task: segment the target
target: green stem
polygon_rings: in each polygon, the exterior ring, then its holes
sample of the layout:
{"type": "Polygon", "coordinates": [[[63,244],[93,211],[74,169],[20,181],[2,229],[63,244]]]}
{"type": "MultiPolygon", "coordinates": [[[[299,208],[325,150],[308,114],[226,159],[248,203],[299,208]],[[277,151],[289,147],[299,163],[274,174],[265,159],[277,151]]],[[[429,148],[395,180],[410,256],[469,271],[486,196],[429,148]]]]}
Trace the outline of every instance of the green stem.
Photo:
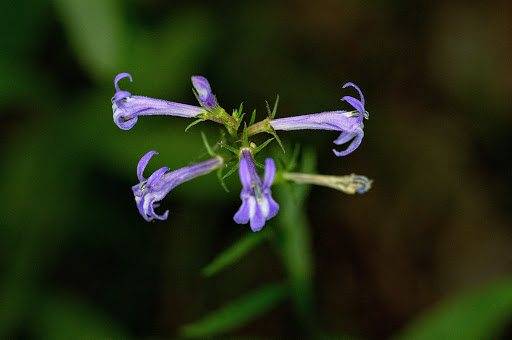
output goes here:
{"type": "Polygon", "coordinates": [[[272,133],[273,131],[272,126],[271,128],[269,117],[265,119],[252,125],[247,128],[247,136],[249,137],[263,132],[272,133]]]}
{"type": "MultiPolygon", "coordinates": [[[[314,273],[310,232],[306,214],[305,215],[303,207],[311,186],[307,185],[290,187],[282,184],[274,189],[281,207],[278,216],[279,222],[281,227],[279,231],[278,242],[278,251],[279,251],[290,282],[292,303],[300,323],[303,326],[305,334],[312,339],[317,332],[316,314],[314,305],[313,282],[313,277],[314,273]]],[[[303,170],[309,172],[313,172],[315,168],[314,154],[309,153],[305,153],[303,159],[303,170]]]]}

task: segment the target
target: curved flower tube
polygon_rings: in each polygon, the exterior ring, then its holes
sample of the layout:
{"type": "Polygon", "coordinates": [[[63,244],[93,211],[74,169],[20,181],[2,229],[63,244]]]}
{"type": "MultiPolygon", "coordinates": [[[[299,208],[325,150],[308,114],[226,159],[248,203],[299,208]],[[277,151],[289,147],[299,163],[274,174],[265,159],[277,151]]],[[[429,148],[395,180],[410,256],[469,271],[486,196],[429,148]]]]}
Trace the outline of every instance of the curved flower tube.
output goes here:
{"type": "Polygon", "coordinates": [[[112,100],[113,117],[114,121],[118,127],[124,130],[129,130],[137,123],[138,116],[153,115],[168,115],[189,118],[193,118],[200,114],[206,112],[204,108],[185,104],[178,103],[142,96],[132,96],[130,92],[120,90],[118,84],[119,80],[128,77],[132,82],[132,76],[127,73],[121,73],[116,76],[114,81],[116,92],[112,100]]]}
{"type": "Polygon", "coordinates": [[[241,182],[243,186],[240,196],[242,201],[242,205],[234,216],[234,221],[239,224],[247,224],[250,220],[250,226],[253,232],[260,231],[263,227],[265,222],[275,216],[279,210],[279,206],[272,197],[270,188],[274,180],[276,171],[275,162],[268,157],[265,162],[265,171],[264,182],[259,176],[250,149],[245,148],[241,150],[241,157],[239,167],[239,173],[241,182]]]}
{"type": "Polygon", "coordinates": [[[150,151],[142,157],[137,166],[137,175],[140,183],[132,187],[137,207],[141,215],[146,221],[150,221],[154,219],[165,220],[168,218],[168,210],[162,215],[157,215],[154,210],[159,205],[155,203],[161,200],[174,188],[180,184],[199,176],[207,174],[215,170],[220,169],[223,165],[223,159],[219,156],[200,163],[182,168],[166,173],[170,169],[167,167],[163,167],[157,170],[146,180],[143,176],[143,172],[151,157],[159,152],[154,151],[150,151]]]}
{"type": "Polygon", "coordinates": [[[364,135],[363,128],[364,126],[362,122],[363,118],[369,118],[369,114],[364,108],[365,101],[361,90],[354,84],[350,82],[344,85],[343,88],[350,86],[355,88],[361,97],[361,101],[351,96],[345,96],[340,100],[347,101],[356,111],[332,111],[306,115],[296,116],[270,120],[270,124],[274,130],[283,130],[287,131],[292,130],[314,129],[321,130],[333,130],[342,132],[340,136],[333,142],[338,145],[352,141],[344,151],[333,150],[336,156],[344,156],[355,150],[360,144],[364,135]]]}

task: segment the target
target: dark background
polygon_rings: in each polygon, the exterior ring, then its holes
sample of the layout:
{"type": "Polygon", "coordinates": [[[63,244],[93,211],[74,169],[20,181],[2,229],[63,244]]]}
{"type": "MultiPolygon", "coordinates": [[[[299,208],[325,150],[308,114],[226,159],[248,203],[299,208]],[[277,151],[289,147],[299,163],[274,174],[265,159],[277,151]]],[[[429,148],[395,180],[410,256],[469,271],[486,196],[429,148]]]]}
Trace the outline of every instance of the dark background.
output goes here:
{"type": "MultiPolygon", "coordinates": [[[[113,78],[120,72],[131,72],[135,82],[121,81],[121,88],[135,94],[194,104],[190,75],[207,76],[221,105],[229,112],[243,102],[247,112],[257,109],[263,119],[265,103],[280,95],[278,117],[348,108],[338,100],[348,92],[340,87],[350,80],[362,88],[370,116],[362,145],[353,153],[340,159],[331,152],[337,133],[325,131],[282,132],[282,140],[316,146],[319,173],[341,175],[357,172],[374,180],[373,188],[365,195],[351,196],[325,188],[313,188],[306,207],[311,230],[315,276],[316,318],[327,333],[367,338],[384,338],[396,333],[423,311],[445,297],[508,274],[512,270],[510,146],[512,100],[512,3],[508,1],[298,1],[294,2],[114,1],[29,0],[1,5],[2,40],[0,67],[1,150],[0,185],[2,196],[0,222],[0,334],[48,336],[72,331],[77,318],[111,334],[138,337],[174,337],[181,325],[197,319],[251,289],[283,277],[283,271],[271,247],[265,243],[229,269],[211,278],[203,278],[199,271],[221,251],[250,231],[231,220],[240,203],[237,179],[230,181],[231,193],[225,193],[213,174],[175,188],[161,204],[171,212],[167,222],[146,223],[137,212],[130,187],[137,183],[136,164],[148,150],[160,151],[150,162],[149,172],[165,165],[173,169],[191,164],[204,152],[199,132],[204,129],[213,140],[219,127],[207,122],[183,132],[190,120],[165,117],[142,117],[131,131],[121,131],[112,121],[113,78]]],[[[234,331],[232,335],[283,336],[297,331],[297,322],[287,302],[265,316],[234,331]]]]}

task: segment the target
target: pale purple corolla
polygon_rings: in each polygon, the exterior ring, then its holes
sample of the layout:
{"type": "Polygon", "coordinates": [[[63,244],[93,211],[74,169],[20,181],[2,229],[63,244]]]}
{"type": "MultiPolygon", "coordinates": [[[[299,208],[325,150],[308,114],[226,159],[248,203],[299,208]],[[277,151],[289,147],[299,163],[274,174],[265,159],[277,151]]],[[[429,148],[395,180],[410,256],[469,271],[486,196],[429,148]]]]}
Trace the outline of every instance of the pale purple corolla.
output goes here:
{"type": "Polygon", "coordinates": [[[275,216],[279,210],[279,206],[272,197],[270,188],[274,180],[276,169],[274,161],[268,157],[265,162],[265,169],[264,180],[262,181],[258,174],[253,158],[251,150],[247,148],[243,148],[240,153],[239,174],[241,182],[243,186],[240,196],[242,201],[242,205],[234,216],[234,221],[239,224],[246,224],[250,222],[251,229],[255,232],[261,230],[265,224],[265,222],[275,216]]]}
{"type": "Polygon", "coordinates": [[[201,76],[193,76],[191,77],[194,88],[197,92],[199,100],[202,105],[207,108],[211,107],[215,108],[217,105],[215,97],[212,91],[209,83],[207,79],[201,76]]]}
{"type": "Polygon", "coordinates": [[[336,156],[344,156],[352,152],[360,145],[364,135],[363,128],[364,126],[362,120],[369,117],[368,113],[364,108],[365,102],[364,97],[360,89],[354,84],[350,82],[344,85],[343,88],[350,86],[355,88],[359,92],[360,100],[350,96],[345,96],[340,100],[347,101],[356,111],[332,111],[270,120],[270,124],[274,130],[300,130],[307,129],[330,130],[341,131],[340,136],[333,142],[338,145],[341,145],[351,141],[346,150],[342,151],[333,150],[336,156]]]}
{"type": "Polygon", "coordinates": [[[223,159],[219,156],[210,159],[197,164],[185,167],[166,173],[170,169],[167,167],[163,167],[157,170],[146,180],[143,176],[143,172],[151,157],[159,152],[154,151],[150,151],[142,157],[137,166],[137,175],[140,183],[132,187],[137,207],[143,218],[147,221],[154,219],[165,220],[168,218],[168,209],[163,215],[157,215],[154,210],[159,205],[155,203],[161,200],[174,188],[180,184],[202,175],[205,175],[215,170],[220,169],[223,165],[223,159]]]}
{"type": "Polygon", "coordinates": [[[207,111],[202,107],[178,103],[142,96],[132,96],[130,92],[120,90],[118,84],[119,80],[128,77],[132,82],[132,76],[127,73],[121,73],[116,76],[114,81],[116,92],[112,100],[113,117],[114,121],[118,127],[124,130],[129,130],[137,123],[138,116],[151,115],[168,115],[189,118],[193,118],[207,111]]]}

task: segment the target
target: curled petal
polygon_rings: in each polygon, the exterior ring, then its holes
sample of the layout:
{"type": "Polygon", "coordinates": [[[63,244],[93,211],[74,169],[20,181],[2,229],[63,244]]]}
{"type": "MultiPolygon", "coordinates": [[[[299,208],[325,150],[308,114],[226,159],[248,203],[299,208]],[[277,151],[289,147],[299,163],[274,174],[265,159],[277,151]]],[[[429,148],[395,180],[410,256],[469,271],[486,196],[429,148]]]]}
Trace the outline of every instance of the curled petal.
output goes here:
{"type": "Polygon", "coordinates": [[[343,132],[338,139],[334,141],[335,144],[340,145],[345,143],[351,140],[352,138],[352,142],[349,145],[345,151],[340,152],[333,149],[334,154],[337,156],[344,156],[352,152],[360,145],[364,135],[364,133],[362,129],[358,128],[357,130],[351,133],[343,132]]]}
{"type": "MultiPolygon", "coordinates": [[[[354,87],[358,92],[361,98],[359,102],[360,102],[363,107],[364,108],[365,102],[364,96],[362,92],[358,86],[351,82],[347,82],[349,83],[344,84],[342,88],[345,88],[349,86],[354,87]]],[[[364,109],[362,111],[361,109],[361,113],[364,113],[364,109]]]]}
{"type": "Polygon", "coordinates": [[[364,110],[365,101],[362,92],[356,84],[349,82],[342,86],[345,88],[349,86],[354,87],[358,92],[360,96],[361,100],[357,100],[356,98],[349,96],[345,96],[340,100],[342,101],[346,101],[357,110],[358,110],[360,114],[358,118],[358,123],[361,123],[365,114],[365,108],[364,110]]]}
{"type": "Polygon", "coordinates": [[[136,115],[135,117],[126,119],[126,118],[121,117],[118,114],[116,118],[116,113],[114,113],[114,121],[118,127],[122,129],[123,130],[129,130],[137,123],[138,119],[138,118],[136,115]]]}
{"type": "Polygon", "coordinates": [[[162,167],[154,172],[148,179],[147,182],[147,187],[150,189],[158,183],[163,176],[165,172],[169,170],[169,168],[167,167],[162,167]]]}
{"type": "Polygon", "coordinates": [[[130,81],[133,82],[132,76],[128,73],[121,73],[116,76],[114,81],[115,83],[115,87],[116,91],[121,91],[118,85],[119,80],[124,78],[129,77],[130,81]]]}
{"type": "Polygon", "coordinates": [[[151,151],[142,157],[138,164],[137,171],[140,182],[132,187],[132,189],[138,209],[140,213],[147,222],[156,219],[163,220],[167,219],[169,212],[167,211],[161,215],[157,215],[154,210],[160,205],[156,203],[160,201],[174,188],[178,185],[192,179],[209,173],[222,167],[224,163],[222,158],[218,156],[202,162],[166,173],[170,169],[166,166],[156,170],[146,181],[143,176],[143,172],[150,158],[158,152],[151,151]]]}
{"type": "Polygon", "coordinates": [[[146,213],[144,208],[145,202],[144,198],[142,197],[135,196],[136,204],[139,211],[139,212],[145,220],[149,222],[150,220],[151,222],[152,218],[149,218],[146,213]]]}
{"type": "Polygon", "coordinates": [[[153,155],[158,154],[158,152],[156,151],[151,151],[147,153],[140,159],[140,160],[137,167],[137,175],[140,182],[146,181],[145,180],[145,178],[143,176],[143,172],[149,161],[153,155]]]}
{"type": "Polygon", "coordinates": [[[158,204],[150,204],[148,211],[148,215],[152,218],[154,218],[160,220],[165,220],[167,219],[169,214],[169,210],[166,210],[164,214],[162,215],[158,215],[154,212],[154,208],[158,206],[158,204]]]}
{"type": "Polygon", "coordinates": [[[116,93],[114,96],[114,100],[117,101],[131,96],[131,93],[129,92],[120,90],[119,86],[118,85],[119,80],[125,78],[125,77],[129,77],[130,81],[133,82],[132,77],[130,74],[126,73],[121,73],[116,76],[114,81],[115,85],[116,93]]]}

